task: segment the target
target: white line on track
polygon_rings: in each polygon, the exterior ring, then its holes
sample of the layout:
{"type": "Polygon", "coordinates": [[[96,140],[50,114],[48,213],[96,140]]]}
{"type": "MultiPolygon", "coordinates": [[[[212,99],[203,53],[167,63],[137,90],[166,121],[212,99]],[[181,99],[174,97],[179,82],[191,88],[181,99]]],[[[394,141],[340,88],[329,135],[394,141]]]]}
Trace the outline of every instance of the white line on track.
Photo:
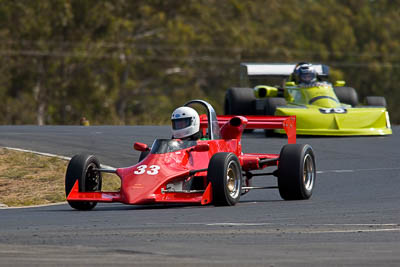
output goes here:
{"type": "Polygon", "coordinates": [[[337,233],[362,233],[381,232],[399,232],[400,230],[400,228],[382,228],[380,229],[359,229],[339,230],[315,230],[299,231],[298,233],[318,234],[337,233]]]}
{"type": "Polygon", "coordinates": [[[334,227],[343,226],[355,226],[376,227],[399,227],[400,230],[400,224],[396,223],[386,223],[378,224],[380,223],[360,224],[345,223],[331,224],[333,223],[327,224],[318,224],[320,223],[312,224],[295,224],[287,223],[289,224],[273,223],[259,223],[253,222],[255,223],[249,222],[245,223],[235,222],[229,222],[213,223],[202,222],[198,223],[176,223],[174,224],[189,225],[196,225],[217,226],[269,226],[274,225],[279,226],[277,225],[286,226],[336,226],[334,227]]]}
{"type": "MultiPolygon", "coordinates": [[[[65,160],[71,160],[71,157],[68,157],[55,154],[41,152],[30,150],[23,149],[10,147],[3,147],[3,148],[16,151],[31,153],[35,154],[49,157],[53,157],[65,160]]],[[[101,163],[101,167],[105,168],[109,168],[114,169],[115,167],[110,166],[102,164],[101,163]]]]}
{"type": "Polygon", "coordinates": [[[67,202],[59,202],[57,203],[44,204],[38,205],[34,205],[26,206],[16,207],[0,206],[0,210],[3,209],[18,209],[33,208],[44,207],[60,205],[67,204],[67,202]]]}
{"type": "Polygon", "coordinates": [[[206,223],[203,225],[212,226],[261,226],[274,225],[274,223],[206,223]]]}
{"type": "Polygon", "coordinates": [[[250,222],[244,223],[237,222],[211,223],[204,222],[202,223],[178,223],[181,225],[201,225],[215,227],[213,226],[230,227],[228,229],[236,229],[231,227],[237,227],[244,229],[243,234],[248,233],[245,231],[254,231],[260,234],[282,233],[291,234],[321,234],[344,233],[363,233],[386,232],[400,232],[400,224],[395,223],[371,224],[351,224],[347,223],[339,224],[293,224],[271,223],[255,223],[250,222]],[[260,228],[256,226],[266,226],[260,228]]]}
{"type": "Polygon", "coordinates": [[[349,173],[365,171],[383,171],[396,170],[400,170],[400,168],[398,167],[394,168],[377,168],[363,169],[345,170],[330,170],[318,171],[316,172],[320,174],[329,173],[349,173]]]}
{"type": "MultiPolygon", "coordinates": [[[[279,227],[283,232],[288,233],[317,234],[342,233],[362,233],[385,232],[400,232],[400,224],[395,223],[377,224],[324,224],[288,224],[266,223],[237,223],[229,222],[227,223],[193,223],[193,224],[209,226],[230,226],[228,227],[237,226],[241,227],[262,226],[268,226],[279,227]],[[323,228],[345,228],[343,229],[317,229],[322,227],[323,228]],[[371,227],[376,227],[373,229],[369,228],[371,227]]],[[[263,229],[268,232],[268,229],[263,229]]]]}
{"type": "Polygon", "coordinates": [[[44,156],[51,157],[59,158],[65,160],[69,160],[72,158],[59,155],[54,154],[46,153],[30,150],[23,149],[10,147],[3,147],[3,148],[16,151],[23,152],[31,153],[44,156]]]}
{"type": "MultiPolygon", "coordinates": [[[[259,226],[274,225],[278,225],[275,223],[206,223],[203,225],[212,226],[259,226]]],[[[389,224],[312,224],[312,226],[385,226],[400,227],[400,225],[391,223],[389,224]]],[[[283,224],[286,226],[309,226],[309,224],[283,224]]]]}

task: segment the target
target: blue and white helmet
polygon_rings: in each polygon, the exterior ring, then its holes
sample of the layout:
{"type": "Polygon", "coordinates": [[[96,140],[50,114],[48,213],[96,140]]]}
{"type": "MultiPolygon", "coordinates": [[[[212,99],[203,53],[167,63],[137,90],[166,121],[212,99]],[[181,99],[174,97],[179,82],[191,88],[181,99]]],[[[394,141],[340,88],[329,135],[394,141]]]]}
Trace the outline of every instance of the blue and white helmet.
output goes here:
{"type": "Polygon", "coordinates": [[[315,69],[312,64],[306,63],[300,63],[295,66],[294,73],[293,73],[296,83],[300,83],[307,84],[313,83],[317,81],[317,73],[315,69]]]}
{"type": "Polygon", "coordinates": [[[184,106],[178,108],[174,110],[171,117],[172,125],[172,132],[173,138],[179,138],[179,139],[188,137],[193,135],[199,132],[200,126],[200,119],[198,113],[193,108],[184,106]]]}

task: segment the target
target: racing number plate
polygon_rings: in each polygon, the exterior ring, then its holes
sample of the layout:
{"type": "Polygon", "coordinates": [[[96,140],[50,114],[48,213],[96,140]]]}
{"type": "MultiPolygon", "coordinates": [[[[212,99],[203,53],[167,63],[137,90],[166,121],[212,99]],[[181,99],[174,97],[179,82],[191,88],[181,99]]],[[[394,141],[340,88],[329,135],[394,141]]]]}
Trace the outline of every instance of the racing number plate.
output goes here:
{"type": "Polygon", "coordinates": [[[324,114],[333,114],[331,113],[343,114],[347,113],[347,109],[343,108],[320,108],[319,111],[324,114]]]}

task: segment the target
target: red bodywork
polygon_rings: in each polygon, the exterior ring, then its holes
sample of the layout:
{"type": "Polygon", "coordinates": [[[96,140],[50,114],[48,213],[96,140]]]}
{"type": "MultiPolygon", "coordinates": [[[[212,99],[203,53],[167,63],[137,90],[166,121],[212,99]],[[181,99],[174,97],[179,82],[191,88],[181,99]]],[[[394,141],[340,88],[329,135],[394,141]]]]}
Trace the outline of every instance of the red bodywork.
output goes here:
{"type": "MultiPolygon", "coordinates": [[[[277,166],[279,154],[266,154],[242,153],[241,138],[244,129],[275,129],[284,128],[288,137],[288,143],[296,143],[296,121],[294,116],[286,117],[264,116],[217,116],[221,138],[216,140],[198,140],[196,145],[209,145],[208,151],[204,151],[200,148],[196,150],[192,147],[168,153],[156,154],[151,153],[142,161],[130,167],[116,169],[116,174],[121,178],[121,188],[119,192],[79,192],[78,180],[75,184],[67,198],[68,201],[120,202],[127,204],[144,204],[168,202],[208,204],[212,202],[212,184],[207,182],[207,170],[210,159],[217,152],[230,152],[236,154],[244,172],[260,169],[270,166],[277,166]],[[185,184],[192,179],[202,179],[204,184],[201,190],[171,192],[167,190],[167,186],[172,184],[185,184]],[[273,159],[269,161],[260,161],[264,159],[273,159]]],[[[208,128],[207,116],[202,114],[200,127],[204,131],[208,128]]]]}

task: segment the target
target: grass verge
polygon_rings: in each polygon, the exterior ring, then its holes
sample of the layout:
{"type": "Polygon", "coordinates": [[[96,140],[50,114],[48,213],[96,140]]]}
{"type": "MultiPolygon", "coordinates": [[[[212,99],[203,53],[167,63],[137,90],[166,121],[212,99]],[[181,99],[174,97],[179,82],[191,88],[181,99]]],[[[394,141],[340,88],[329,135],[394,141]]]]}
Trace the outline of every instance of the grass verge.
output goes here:
{"type": "MultiPolygon", "coordinates": [[[[32,153],[9,150],[10,149],[0,148],[0,203],[4,204],[10,207],[17,207],[35,205],[48,204],[66,201],[65,195],[64,184],[65,175],[68,161],[57,158],[39,155],[32,153]]],[[[119,189],[120,185],[120,180],[116,175],[106,174],[103,177],[103,191],[115,191],[119,189]]]]}

